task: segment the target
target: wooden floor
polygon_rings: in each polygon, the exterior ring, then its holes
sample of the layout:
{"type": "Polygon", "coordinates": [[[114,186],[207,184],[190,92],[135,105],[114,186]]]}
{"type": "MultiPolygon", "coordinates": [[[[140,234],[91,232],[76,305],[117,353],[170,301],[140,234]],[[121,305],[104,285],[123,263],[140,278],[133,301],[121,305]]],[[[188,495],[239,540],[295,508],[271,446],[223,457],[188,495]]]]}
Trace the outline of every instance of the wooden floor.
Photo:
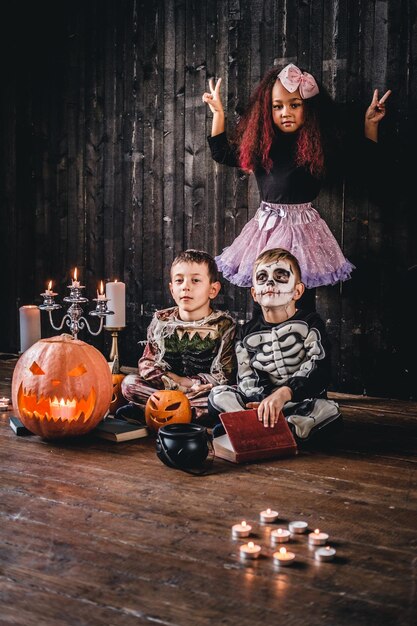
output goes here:
{"type": "MultiPolygon", "coordinates": [[[[316,449],[300,453],[297,458],[239,466],[216,460],[211,475],[196,478],[165,467],[155,455],[153,439],[116,444],[88,437],[75,441],[48,443],[35,436],[17,438],[9,427],[7,413],[0,415],[1,483],[1,624],[36,625],[191,625],[333,625],[413,625],[417,623],[417,403],[338,395],[345,419],[345,433],[333,449],[316,449]],[[283,571],[275,570],[269,555],[247,564],[238,558],[240,540],[231,539],[231,525],[243,519],[254,523],[255,537],[271,555],[267,539],[270,527],[258,525],[258,512],[269,506],[278,509],[282,524],[299,518],[329,533],[338,556],[336,562],[317,564],[304,536],[290,544],[298,562],[283,571]]],[[[0,394],[10,391],[12,361],[0,365],[0,394]]]]}

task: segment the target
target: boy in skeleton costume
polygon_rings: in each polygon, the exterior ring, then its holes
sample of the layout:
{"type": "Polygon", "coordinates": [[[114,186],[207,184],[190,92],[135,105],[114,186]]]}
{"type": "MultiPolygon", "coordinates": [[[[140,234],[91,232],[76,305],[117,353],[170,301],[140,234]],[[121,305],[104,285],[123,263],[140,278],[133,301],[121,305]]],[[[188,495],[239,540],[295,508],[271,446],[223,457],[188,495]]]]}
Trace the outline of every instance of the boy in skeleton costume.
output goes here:
{"type": "Polygon", "coordinates": [[[242,327],[237,337],[236,350],[238,365],[238,388],[224,385],[216,387],[211,393],[209,399],[210,412],[217,416],[220,412],[240,411],[244,408],[257,408],[258,417],[265,427],[274,427],[281,409],[298,441],[303,441],[320,430],[324,433],[341,425],[341,417],[336,403],[327,399],[326,391],[330,378],[330,363],[329,344],[324,324],[317,313],[305,313],[301,310],[296,310],[296,301],[300,299],[304,291],[298,262],[294,256],[284,249],[276,248],[264,252],[256,259],[253,274],[252,297],[262,308],[262,315],[256,317],[242,327]]]}
{"type": "Polygon", "coordinates": [[[211,309],[211,302],[217,295],[220,289],[215,261],[209,254],[196,250],[188,250],[178,255],[171,266],[171,276],[170,289],[177,306],[156,312],[147,332],[147,343],[143,354],[138,363],[138,374],[132,374],[125,377],[122,382],[122,393],[131,404],[118,410],[117,415],[140,418],[149,396],[158,389],[176,389],[184,392],[189,398],[195,418],[201,420],[207,418],[207,398],[210,391],[215,385],[231,382],[235,371],[235,360],[234,345],[235,323],[229,313],[211,309]]]}

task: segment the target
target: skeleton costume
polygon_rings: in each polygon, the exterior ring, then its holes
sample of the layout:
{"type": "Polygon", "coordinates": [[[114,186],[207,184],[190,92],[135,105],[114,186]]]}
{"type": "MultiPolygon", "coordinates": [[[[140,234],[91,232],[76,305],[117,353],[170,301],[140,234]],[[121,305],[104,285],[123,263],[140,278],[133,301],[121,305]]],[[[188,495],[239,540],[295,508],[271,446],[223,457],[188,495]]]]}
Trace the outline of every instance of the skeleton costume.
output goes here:
{"type": "Polygon", "coordinates": [[[126,399],[144,409],[150,395],[158,389],[181,389],[188,396],[196,418],[200,419],[207,415],[207,396],[212,387],[219,384],[224,384],[232,380],[235,369],[234,336],[235,332],[235,322],[228,312],[214,311],[208,316],[198,321],[181,321],[178,316],[178,306],[156,312],[147,332],[147,342],[143,355],[138,362],[138,374],[130,374],[122,380],[122,393],[126,399]],[[194,383],[191,389],[184,390],[165,375],[170,371],[179,376],[190,378],[194,383]]]}
{"type": "MultiPolygon", "coordinates": [[[[324,324],[317,313],[307,313],[299,310],[289,319],[279,324],[266,322],[263,315],[248,322],[240,331],[236,344],[236,352],[238,364],[238,388],[222,385],[213,389],[209,398],[210,411],[217,415],[221,412],[241,411],[249,402],[260,402],[281,386],[288,386],[292,392],[292,400],[284,405],[283,412],[297,439],[303,441],[336,420],[341,421],[338,405],[327,399],[326,392],[330,377],[330,348],[324,324]]],[[[290,264],[284,260],[261,264],[256,268],[255,289],[257,300],[263,308],[286,306],[292,300],[296,278],[290,264]]]]}

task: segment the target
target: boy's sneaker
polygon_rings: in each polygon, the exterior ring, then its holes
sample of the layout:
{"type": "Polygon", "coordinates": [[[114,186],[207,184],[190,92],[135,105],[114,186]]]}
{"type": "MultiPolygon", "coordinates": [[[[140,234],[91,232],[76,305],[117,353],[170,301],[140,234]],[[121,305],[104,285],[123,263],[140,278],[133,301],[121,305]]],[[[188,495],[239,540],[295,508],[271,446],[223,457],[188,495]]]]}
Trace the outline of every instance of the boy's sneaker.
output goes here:
{"type": "Polygon", "coordinates": [[[320,433],[320,438],[333,436],[341,432],[343,428],[343,420],[339,410],[338,404],[333,400],[321,399],[308,399],[298,403],[287,402],[284,407],[283,412],[286,419],[298,443],[302,443],[314,437],[315,441],[320,433]]]}

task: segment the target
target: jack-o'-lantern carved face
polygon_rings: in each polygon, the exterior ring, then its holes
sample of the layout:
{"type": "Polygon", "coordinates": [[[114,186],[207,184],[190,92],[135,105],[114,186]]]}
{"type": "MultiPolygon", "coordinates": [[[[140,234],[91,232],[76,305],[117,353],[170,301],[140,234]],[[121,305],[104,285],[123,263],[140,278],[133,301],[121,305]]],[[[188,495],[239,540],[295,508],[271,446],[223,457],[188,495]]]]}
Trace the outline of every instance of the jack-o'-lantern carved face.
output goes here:
{"type": "Polygon", "coordinates": [[[101,353],[93,347],[68,335],[60,336],[41,340],[32,346],[20,357],[13,374],[12,391],[14,409],[26,427],[32,432],[46,438],[52,438],[84,434],[90,430],[100,421],[107,411],[112,395],[112,379],[107,362],[101,353]]]}
{"type": "Polygon", "coordinates": [[[152,429],[157,430],[161,427],[171,423],[190,423],[192,415],[190,402],[187,397],[183,392],[171,390],[156,391],[148,400],[145,409],[145,416],[147,425],[152,429]]]}

